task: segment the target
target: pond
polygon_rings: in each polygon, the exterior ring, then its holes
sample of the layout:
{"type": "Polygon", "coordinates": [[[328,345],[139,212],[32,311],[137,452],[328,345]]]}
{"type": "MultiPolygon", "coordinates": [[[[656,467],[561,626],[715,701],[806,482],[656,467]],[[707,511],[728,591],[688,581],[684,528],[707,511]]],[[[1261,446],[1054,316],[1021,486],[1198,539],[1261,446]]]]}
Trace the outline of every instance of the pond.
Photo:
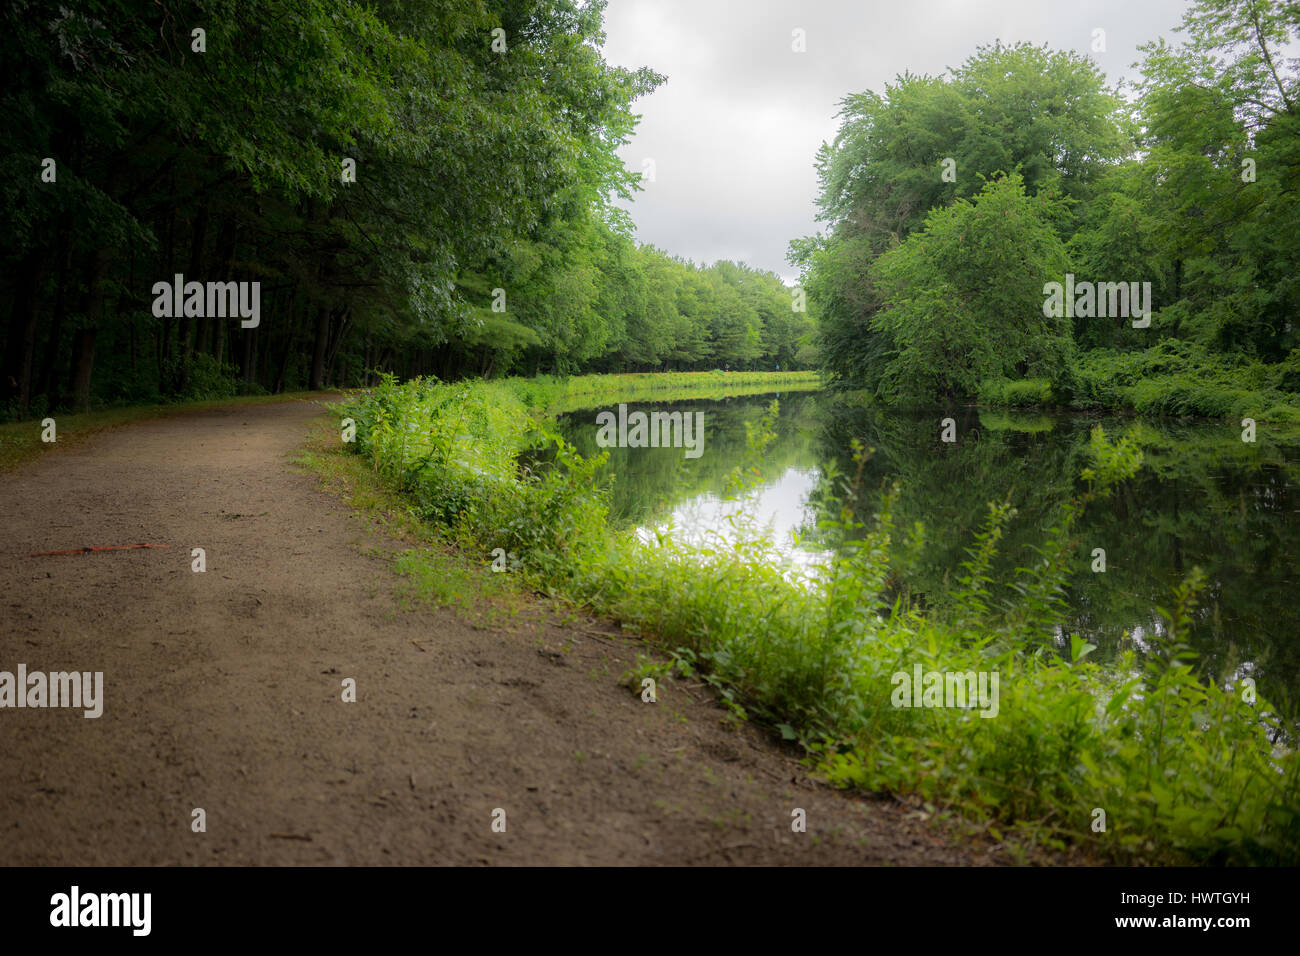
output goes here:
{"type": "MultiPolygon", "coordinates": [[[[610,447],[613,520],[647,537],[657,532],[696,542],[729,537],[735,504],[725,500],[728,476],[745,455],[747,422],[756,424],[773,397],[780,401],[776,440],[766,449],[750,510],[772,530],[772,558],[809,568],[826,558],[815,527],[829,472],[852,473],[851,442],[855,437],[874,450],[865,468],[865,487],[875,492],[897,481],[896,540],[919,522],[925,527],[920,548],[907,555],[898,540],[901,575],[915,600],[939,603],[957,576],[992,501],[1010,501],[1018,513],[1006,529],[993,575],[1003,582],[1032,560],[1061,501],[1084,487],[1078,473],[1088,464],[1087,447],[1091,426],[1100,423],[1112,440],[1133,427],[1144,451],[1144,467],[1109,498],[1091,505],[1078,525],[1080,543],[1058,640],[1067,648],[1072,633],[1099,645],[1094,659],[1111,660],[1128,644],[1141,652],[1163,628],[1159,607],[1170,607],[1172,589],[1197,565],[1208,577],[1188,640],[1202,656],[1201,667],[1221,677],[1253,676],[1268,697],[1293,699],[1300,686],[1300,615],[1295,604],[1297,556],[1300,552],[1299,441],[1277,441],[1263,427],[1252,444],[1227,422],[1174,423],[1096,414],[1023,412],[967,408],[919,413],[845,407],[826,392],[798,392],[715,400],[629,404],[625,411],[703,413],[704,437],[696,458],[680,447],[610,447]],[[955,419],[956,442],[941,442],[941,418],[955,419]],[[1100,572],[1096,548],[1104,550],[1105,570],[1100,572]]],[[[620,411],[616,405],[568,413],[559,418],[559,431],[585,455],[599,453],[597,414],[620,411]]]]}

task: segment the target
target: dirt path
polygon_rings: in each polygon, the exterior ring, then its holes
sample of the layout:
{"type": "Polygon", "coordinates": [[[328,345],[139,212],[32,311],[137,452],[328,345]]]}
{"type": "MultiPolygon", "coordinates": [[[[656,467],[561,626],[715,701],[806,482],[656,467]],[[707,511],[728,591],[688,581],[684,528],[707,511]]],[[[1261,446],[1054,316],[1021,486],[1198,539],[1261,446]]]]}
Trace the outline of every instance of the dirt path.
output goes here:
{"type": "Polygon", "coordinates": [[[402,609],[393,596],[398,579],[385,558],[364,553],[357,545],[399,546],[290,464],[320,406],[295,402],[188,413],[113,431],[1,476],[0,671],[103,671],[105,702],[98,720],[71,709],[0,709],[0,862],[8,864],[592,864],[717,863],[954,864],[991,862],[987,849],[958,847],[893,802],[855,800],[809,782],[798,764],[751,731],[723,727],[720,708],[683,687],[666,687],[658,704],[645,704],[617,682],[636,655],[630,645],[541,624],[475,629],[448,610],[402,609]],[[171,548],[29,558],[29,552],[140,542],[171,548]],[[807,811],[807,833],[791,833],[791,810],[807,811]],[[191,548],[206,549],[206,573],[191,571],[191,548]],[[356,680],[356,703],[342,701],[344,677],[356,680]],[[492,832],[495,808],[506,810],[506,833],[492,832]],[[192,832],[193,809],[206,812],[206,832],[192,832]]]}

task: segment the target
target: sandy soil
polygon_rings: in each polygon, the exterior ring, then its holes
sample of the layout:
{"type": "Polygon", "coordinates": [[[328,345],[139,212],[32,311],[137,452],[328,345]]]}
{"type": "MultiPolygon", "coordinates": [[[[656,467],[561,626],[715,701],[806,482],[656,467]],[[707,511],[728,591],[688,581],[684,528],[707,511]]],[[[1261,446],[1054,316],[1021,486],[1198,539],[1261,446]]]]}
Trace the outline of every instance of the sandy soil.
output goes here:
{"type": "Polygon", "coordinates": [[[0,709],[0,862],[7,864],[109,865],[210,864],[976,864],[996,862],[996,850],[959,844],[894,801],[850,797],[810,781],[798,762],[751,728],[731,729],[705,691],[676,683],[661,689],[659,703],[645,704],[617,681],[637,655],[631,642],[524,620],[481,630],[446,609],[402,607],[393,595],[400,582],[383,553],[402,546],[290,464],[320,406],[294,402],[186,413],[109,432],[1,476],[0,671],[103,671],[105,703],[98,720],[69,709],[0,709]],[[140,542],[171,547],[30,558],[31,552],[140,542]],[[191,548],[205,548],[207,572],[191,571],[191,548]],[[792,809],[807,811],[807,833],[791,832],[792,809]],[[356,703],[343,701],[343,678],[356,679],[356,703]],[[192,831],[193,809],[206,811],[206,832],[192,831]],[[506,832],[491,829],[496,808],[505,810],[506,832]]]}

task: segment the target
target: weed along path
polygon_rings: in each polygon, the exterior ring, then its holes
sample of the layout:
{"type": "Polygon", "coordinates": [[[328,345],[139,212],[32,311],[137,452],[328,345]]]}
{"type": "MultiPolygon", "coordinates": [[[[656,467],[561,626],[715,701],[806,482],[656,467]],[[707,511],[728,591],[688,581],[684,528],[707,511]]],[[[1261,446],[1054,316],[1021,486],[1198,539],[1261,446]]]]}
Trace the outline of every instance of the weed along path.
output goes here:
{"type": "Polygon", "coordinates": [[[645,703],[619,682],[641,646],[598,623],[561,626],[541,602],[491,625],[422,601],[406,599],[391,556],[412,546],[371,511],[357,511],[296,460],[311,433],[324,449],[325,415],[314,401],[189,411],[100,434],[0,476],[0,581],[0,861],[31,865],[244,864],[979,864],[999,861],[998,849],[957,840],[895,801],[853,799],[809,781],[801,765],[751,728],[732,728],[703,687],[664,682],[657,703],[645,703]],[[142,543],[154,547],[75,552],[79,548],[142,543]],[[794,832],[795,809],[805,811],[806,831],[794,832]],[[82,689],[65,673],[89,674],[82,689]],[[102,713],[86,717],[91,696],[102,713]]]}

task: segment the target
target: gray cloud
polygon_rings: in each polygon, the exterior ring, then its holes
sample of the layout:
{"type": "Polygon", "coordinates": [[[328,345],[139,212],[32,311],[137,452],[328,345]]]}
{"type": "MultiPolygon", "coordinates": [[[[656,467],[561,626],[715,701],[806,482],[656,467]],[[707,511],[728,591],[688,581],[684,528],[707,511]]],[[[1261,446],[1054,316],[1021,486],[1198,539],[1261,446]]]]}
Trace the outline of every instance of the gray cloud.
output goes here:
{"type": "Polygon", "coordinates": [[[606,13],[606,60],[629,67],[647,65],[669,77],[665,85],[635,106],[643,117],[636,134],[621,154],[628,167],[640,171],[646,158],[654,159],[656,176],[629,206],[640,240],[701,263],[733,258],[795,278],[784,258],[789,239],[816,232],[814,158],[819,145],[836,135],[838,102],[848,94],[881,87],[902,72],[940,74],[966,60],[982,43],[1027,41],[1092,55],[1111,82],[1136,76],[1137,47],[1162,35],[1173,40],[1186,0],[1105,0],[1086,4],[1036,0],[907,0],[903,3],[771,0],[610,0],[606,13]],[[1093,29],[1105,29],[1106,52],[1092,53],[1093,29]],[[792,30],[805,30],[807,51],[792,52],[792,30]]]}

